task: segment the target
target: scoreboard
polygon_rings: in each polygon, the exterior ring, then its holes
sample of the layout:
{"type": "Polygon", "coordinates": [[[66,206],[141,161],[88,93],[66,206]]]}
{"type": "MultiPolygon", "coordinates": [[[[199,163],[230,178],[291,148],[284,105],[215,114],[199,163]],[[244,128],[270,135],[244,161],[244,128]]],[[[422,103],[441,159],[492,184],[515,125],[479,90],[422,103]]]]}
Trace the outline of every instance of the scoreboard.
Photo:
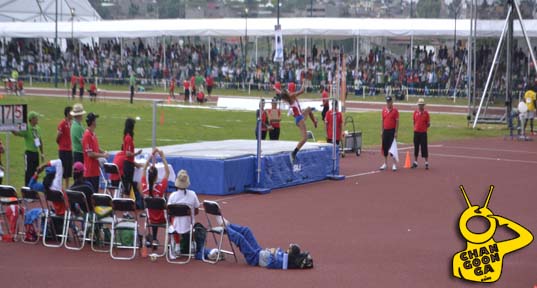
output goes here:
{"type": "Polygon", "coordinates": [[[27,131],[27,104],[8,104],[6,105],[0,105],[0,132],[11,131],[27,131]]]}

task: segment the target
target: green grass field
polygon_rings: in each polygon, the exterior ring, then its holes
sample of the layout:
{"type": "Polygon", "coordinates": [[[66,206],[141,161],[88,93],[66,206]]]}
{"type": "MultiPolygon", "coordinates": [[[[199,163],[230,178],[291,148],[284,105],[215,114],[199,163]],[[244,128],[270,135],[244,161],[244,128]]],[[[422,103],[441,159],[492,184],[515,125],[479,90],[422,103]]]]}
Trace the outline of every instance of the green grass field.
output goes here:
{"type": "MultiPolygon", "coordinates": [[[[163,125],[157,124],[157,146],[227,139],[254,139],[255,113],[251,112],[228,111],[203,109],[159,107],[157,122],[163,117],[163,125]]],[[[124,120],[128,117],[142,117],[137,122],[135,132],[135,143],[137,147],[151,147],[152,103],[139,101],[132,105],[125,101],[110,101],[93,103],[83,102],[86,111],[99,114],[96,131],[102,149],[109,151],[121,149],[124,120]]],[[[10,96],[0,100],[0,104],[28,104],[29,109],[42,114],[39,124],[43,132],[43,141],[47,160],[57,158],[56,127],[63,117],[64,106],[75,104],[65,98],[33,97],[29,96],[21,97],[10,96]]],[[[504,126],[481,126],[479,130],[468,129],[465,116],[445,115],[432,115],[432,125],[429,135],[431,142],[478,137],[500,136],[507,132],[504,126]]],[[[346,116],[353,116],[357,129],[362,131],[363,145],[369,147],[380,145],[380,112],[368,112],[366,113],[347,113],[346,116]]],[[[9,184],[18,187],[23,186],[24,164],[23,160],[24,150],[24,143],[22,138],[10,135],[10,144],[8,153],[10,154],[10,175],[9,184]]],[[[299,134],[292,118],[282,114],[281,140],[298,140],[299,134]]],[[[399,142],[411,143],[412,139],[411,113],[401,113],[401,121],[399,133],[399,142]]],[[[319,141],[325,138],[324,124],[315,130],[309,120],[307,126],[319,141]]],[[[7,135],[3,135],[1,139],[5,143],[7,135]]],[[[2,157],[4,165],[6,160],[5,153],[2,157]]],[[[348,125],[345,130],[351,130],[352,126],[348,125]]],[[[320,112],[315,115],[320,119],[320,112]]]]}

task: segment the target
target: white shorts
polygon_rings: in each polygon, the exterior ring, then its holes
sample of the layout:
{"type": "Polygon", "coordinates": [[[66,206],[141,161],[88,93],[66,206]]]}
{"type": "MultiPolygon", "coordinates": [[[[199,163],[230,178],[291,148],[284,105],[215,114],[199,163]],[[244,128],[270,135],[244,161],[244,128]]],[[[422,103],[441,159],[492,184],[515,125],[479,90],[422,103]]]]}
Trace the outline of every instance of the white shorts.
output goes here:
{"type": "Polygon", "coordinates": [[[525,119],[534,119],[535,117],[535,110],[531,110],[533,111],[527,111],[527,116],[526,116],[527,118],[525,119]]]}

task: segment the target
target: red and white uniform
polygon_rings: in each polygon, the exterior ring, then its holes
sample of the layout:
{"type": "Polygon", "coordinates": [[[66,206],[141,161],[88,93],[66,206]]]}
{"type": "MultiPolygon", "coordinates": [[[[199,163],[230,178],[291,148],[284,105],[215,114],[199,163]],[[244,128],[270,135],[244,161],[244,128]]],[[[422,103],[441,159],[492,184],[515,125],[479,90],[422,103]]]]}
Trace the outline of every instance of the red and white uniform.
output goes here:
{"type": "Polygon", "coordinates": [[[289,108],[292,113],[294,117],[297,117],[302,115],[302,111],[298,100],[296,98],[294,102],[292,105],[291,103],[289,108]]]}

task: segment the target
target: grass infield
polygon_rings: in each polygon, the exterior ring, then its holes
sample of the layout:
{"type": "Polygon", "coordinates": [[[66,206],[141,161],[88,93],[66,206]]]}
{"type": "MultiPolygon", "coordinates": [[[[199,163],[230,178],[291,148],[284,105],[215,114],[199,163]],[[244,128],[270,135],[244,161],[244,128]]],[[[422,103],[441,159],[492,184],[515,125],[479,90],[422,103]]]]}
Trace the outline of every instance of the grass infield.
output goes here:
{"type": "MultiPolygon", "coordinates": [[[[159,107],[157,114],[157,146],[229,139],[254,139],[254,131],[256,119],[254,112],[228,111],[209,109],[159,107]]],[[[127,117],[140,117],[136,124],[134,140],[137,147],[151,147],[152,111],[152,103],[136,101],[133,105],[124,100],[113,100],[94,103],[86,100],[83,104],[86,111],[95,113],[99,115],[96,132],[102,149],[108,151],[119,150],[122,142],[124,122],[127,117]]],[[[0,100],[0,104],[27,104],[29,111],[35,111],[41,114],[39,125],[42,131],[46,160],[58,158],[57,145],[55,141],[57,126],[62,119],[64,107],[75,103],[64,98],[27,96],[23,97],[7,96],[0,100]]],[[[507,133],[505,126],[493,125],[481,125],[479,130],[468,128],[465,116],[451,115],[435,115],[431,116],[431,127],[429,131],[429,143],[454,139],[497,136],[507,133]]],[[[357,130],[362,130],[363,147],[380,146],[380,111],[378,112],[348,113],[344,115],[353,117],[357,130]]],[[[24,170],[24,142],[22,138],[10,135],[10,144],[7,152],[10,156],[10,182],[5,184],[12,185],[17,188],[23,186],[24,170]]],[[[281,140],[298,140],[299,132],[294,123],[293,118],[282,111],[281,140]]],[[[399,142],[412,144],[412,113],[401,113],[400,118],[399,142]]],[[[317,140],[325,140],[325,129],[322,123],[316,130],[308,119],[307,126],[314,134],[317,140]]],[[[5,132],[1,138],[5,145],[7,136],[5,132]]],[[[352,130],[352,125],[346,125],[345,130],[352,130]]],[[[6,165],[6,154],[1,158],[6,165]]],[[[316,112],[316,117],[320,119],[320,112],[316,112]]]]}

